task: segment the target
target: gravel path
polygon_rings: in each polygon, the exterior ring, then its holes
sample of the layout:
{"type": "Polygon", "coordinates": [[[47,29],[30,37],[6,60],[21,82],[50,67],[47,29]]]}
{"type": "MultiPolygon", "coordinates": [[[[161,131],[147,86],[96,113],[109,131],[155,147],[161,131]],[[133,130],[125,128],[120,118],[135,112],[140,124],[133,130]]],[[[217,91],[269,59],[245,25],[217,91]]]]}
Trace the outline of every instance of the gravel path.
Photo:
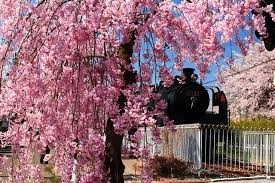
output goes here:
{"type": "Polygon", "coordinates": [[[259,176],[255,176],[257,177],[252,177],[240,178],[224,179],[215,179],[210,182],[225,183],[275,183],[275,177],[271,177],[259,176]]]}
{"type": "Polygon", "coordinates": [[[236,181],[228,181],[230,182],[227,181],[223,183],[229,182],[227,183],[274,183],[275,181],[273,180],[269,180],[263,179],[259,180],[261,179],[257,180],[249,180],[243,181],[245,180],[241,181],[242,180],[236,181]]]}
{"type": "Polygon", "coordinates": [[[245,180],[231,181],[222,181],[218,183],[275,183],[275,180],[262,179],[258,179],[256,180],[245,180]]]}

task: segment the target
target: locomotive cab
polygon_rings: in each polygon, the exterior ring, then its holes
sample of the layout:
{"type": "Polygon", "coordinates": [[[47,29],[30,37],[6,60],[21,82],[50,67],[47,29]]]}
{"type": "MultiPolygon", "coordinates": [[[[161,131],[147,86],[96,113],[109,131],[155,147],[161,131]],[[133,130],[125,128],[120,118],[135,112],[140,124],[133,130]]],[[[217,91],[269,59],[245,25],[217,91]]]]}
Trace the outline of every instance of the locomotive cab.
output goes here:
{"type": "Polygon", "coordinates": [[[183,68],[183,76],[175,76],[174,83],[169,87],[165,87],[160,83],[158,90],[162,97],[167,103],[167,107],[164,113],[172,120],[173,120],[175,125],[184,124],[198,123],[205,124],[228,124],[227,107],[227,103],[225,95],[221,90],[217,93],[213,93],[212,100],[216,100],[211,103],[219,106],[219,111],[217,114],[207,112],[210,102],[210,97],[207,89],[201,84],[197,82],[198,76],[194,72],[195,69],[191,68],[183,68]]]}
{"type": "Polygon", "coordinates": [[[174,120],[174,124],[198,123],[200,118],[204,115],[208,107],[209,103],[209,96],[207,90],[200,84],[196,81],[198,77],[194,73],[194,68],[184,68],[182,77],[176,75],[174,83],[171,87],[167,88],[160,86],[159,92],[161,93],[163,99],[167,100],[167,104],[166,115],[172,120],[174,120]]]}

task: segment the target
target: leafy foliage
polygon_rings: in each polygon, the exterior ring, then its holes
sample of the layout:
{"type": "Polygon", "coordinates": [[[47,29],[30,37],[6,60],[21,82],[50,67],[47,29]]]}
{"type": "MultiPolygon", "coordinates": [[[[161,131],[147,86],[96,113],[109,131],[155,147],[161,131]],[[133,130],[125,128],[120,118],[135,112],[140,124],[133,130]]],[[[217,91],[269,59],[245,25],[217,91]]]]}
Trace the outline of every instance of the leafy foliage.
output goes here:
{"type": "Polygon", "coordinates": [[[238,120],[232,121],[230,124],[230,128],[235,129],[247,130],[260,131],[275,131],[275,119],[271,118],[258,117],[256,118],[245,118],[238,120]]]}

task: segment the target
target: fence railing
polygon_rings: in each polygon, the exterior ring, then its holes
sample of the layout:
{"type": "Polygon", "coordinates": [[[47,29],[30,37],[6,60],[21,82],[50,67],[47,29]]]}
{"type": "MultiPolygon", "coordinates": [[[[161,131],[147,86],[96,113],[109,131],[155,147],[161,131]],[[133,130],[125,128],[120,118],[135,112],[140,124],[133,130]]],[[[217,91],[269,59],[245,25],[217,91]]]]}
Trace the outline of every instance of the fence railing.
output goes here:
{"type": "Polygon", "coordinates": [[[206,169],[215,169],[237,171],[244,171],[262,174],[270,174],[275,173],[275,132],[269,131],[234,130],[231,129],[225,126],[217,125],[188,124],[190,125],[177,125],[176,129],[172,130],[162,127],[160,129],[162,141],[158,144],[153,144],[150,129],[147,128],[145,138],[140,143],[152,144],[150,152],[153,157],[155,155],[170,156],[186,161],[191,162],[197,170],[206,169]]]}

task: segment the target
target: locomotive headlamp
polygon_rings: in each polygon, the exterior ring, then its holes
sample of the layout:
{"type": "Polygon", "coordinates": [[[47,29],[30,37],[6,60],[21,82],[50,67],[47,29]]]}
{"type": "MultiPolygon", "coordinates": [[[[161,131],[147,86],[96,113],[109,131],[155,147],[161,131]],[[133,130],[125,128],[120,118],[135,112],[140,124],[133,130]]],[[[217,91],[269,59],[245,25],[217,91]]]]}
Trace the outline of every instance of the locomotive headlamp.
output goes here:
{"type": "Polygon", "coordinates": [[[198,75],[196,74],[192,74],[191,76],[191,80],[196,81],[198,79],[198,75]]]}

